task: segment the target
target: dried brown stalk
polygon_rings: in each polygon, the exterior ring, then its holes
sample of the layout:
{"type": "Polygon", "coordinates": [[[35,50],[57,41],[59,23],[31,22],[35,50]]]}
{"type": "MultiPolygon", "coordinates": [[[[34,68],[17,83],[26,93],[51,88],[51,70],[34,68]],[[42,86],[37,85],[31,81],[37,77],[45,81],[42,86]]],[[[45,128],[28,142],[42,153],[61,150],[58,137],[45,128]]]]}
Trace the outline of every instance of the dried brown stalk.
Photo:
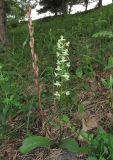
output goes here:
{"type": "Polygon", "coordinates": [[[42,113],[41,115],[42,112],[41,99],[41,86],[39,84],[39,72],[38,61],[38,57],[35,51],[34,39],[34,35],[32,34],[34,34],[34,30],[32,22],[31,12],[32,10],[30,6],[29,5],[28,12],[28,22],[29,34],[30,38],[29,45],[31,50],[32,60],[32,64],[34,75],[34,80],[38,95],[38,99],[39,111],[41,117],[42,113]]]}

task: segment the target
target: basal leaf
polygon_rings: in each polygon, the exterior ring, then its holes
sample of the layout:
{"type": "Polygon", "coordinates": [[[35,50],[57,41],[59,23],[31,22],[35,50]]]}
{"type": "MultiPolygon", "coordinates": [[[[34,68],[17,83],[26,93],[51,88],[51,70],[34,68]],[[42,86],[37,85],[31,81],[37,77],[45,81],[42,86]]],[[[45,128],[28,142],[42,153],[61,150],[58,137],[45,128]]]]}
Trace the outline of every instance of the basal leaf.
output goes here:
{"type": "Polygon", "coordinates": [[[59,147],[63,149],[65,149],[71,152],[77,153],[78,151],[79,153],[79,146],[77,142],[75,142],[77,141],[71,138],[67,139],[62,140],[59,147]]]}
{"type": "Polygon", "coordinates": [[[32,136],[27,138],[23,141],[22,145],[19,150],[22,154],[26,154],[34,149],[38,147],[47,147],[45,148],[51,147],[49,146],[53,143],[46,137],[38,136],[32,136]]]}

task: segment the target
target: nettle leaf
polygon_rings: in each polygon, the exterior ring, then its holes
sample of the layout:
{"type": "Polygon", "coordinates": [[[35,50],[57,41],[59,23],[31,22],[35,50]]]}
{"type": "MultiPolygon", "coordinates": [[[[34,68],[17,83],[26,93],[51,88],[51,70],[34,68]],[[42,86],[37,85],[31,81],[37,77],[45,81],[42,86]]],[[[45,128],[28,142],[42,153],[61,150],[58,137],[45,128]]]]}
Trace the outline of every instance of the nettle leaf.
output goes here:
{"type": "Polygon", "coordinates": [[[62,149],[65,149],[71,152],[77,153],[78,151],[79,153],[79,146],[76,140],[72,139],[73,138],[70,138],[62,140],[59,147],[62,149]]]}
{"type": "Polygon", "coordinates": [[[20,146],[19,150],[22,154],[26,154],[34,149],[38,147],[43,147],[47,148],[50,147],[51,143],[52,145],[52,141],[50,141],[47,137],[37,136],[33,136],[26,138],[23,142],[21,148],[20,146]]]}
{"type": "Polygon", "coordinates": [[[76,72],[76,76],[79,78],[82,78],[83,72],[81,67],[77,68],[76,72]]]}

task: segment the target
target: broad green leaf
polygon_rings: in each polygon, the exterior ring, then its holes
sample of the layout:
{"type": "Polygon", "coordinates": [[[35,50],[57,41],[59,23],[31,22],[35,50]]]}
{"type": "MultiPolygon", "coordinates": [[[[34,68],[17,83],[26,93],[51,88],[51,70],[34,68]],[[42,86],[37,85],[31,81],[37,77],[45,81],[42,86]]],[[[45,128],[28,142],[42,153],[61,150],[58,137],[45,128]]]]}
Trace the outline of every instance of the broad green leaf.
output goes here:
{"type": "Polygon", "coordinates": [[[77,153],[78,151],[79,153],[79,145],[78,144],[74,139],[70,138],[68,139],[66,139],[62,140],[59,147],[63,149],[65,149],[71,152],[77,153]]]}
{"type": "Polygon", "coordinates": [[[38,147],[47,147],[45,148],[51,147],[49,146],[53,143],[46,137],[38,136],[32,136],[27,138],[23,141],[22,145],[19,150],[21,153],[26,154],[34,149],[38,147]]]}

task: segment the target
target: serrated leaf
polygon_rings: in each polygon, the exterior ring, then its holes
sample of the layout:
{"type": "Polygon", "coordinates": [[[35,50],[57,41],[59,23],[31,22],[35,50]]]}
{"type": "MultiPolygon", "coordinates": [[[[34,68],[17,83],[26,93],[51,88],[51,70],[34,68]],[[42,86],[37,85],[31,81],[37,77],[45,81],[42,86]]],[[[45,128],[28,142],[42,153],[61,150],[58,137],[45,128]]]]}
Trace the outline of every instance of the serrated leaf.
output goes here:
{"type": "Polygon", "coordinates": [[[26,154],[34,149],[38,147],[47,147],[45,148],[51,147],[49,146],[53,143],[46,137],[38,136],[33,136],[26,138],[23,142],[21,148],[20,146],[19,150],[22,154],[26,154]]]}
{"type": "Polygon", "coordinates": [[[59,147],[62,149],[65,149],[71,152],[77,153],[78,151],[79,153],[79,146],[76,140],[75,140],[71,138],[67,139],[62,140],[59,147]]]}

